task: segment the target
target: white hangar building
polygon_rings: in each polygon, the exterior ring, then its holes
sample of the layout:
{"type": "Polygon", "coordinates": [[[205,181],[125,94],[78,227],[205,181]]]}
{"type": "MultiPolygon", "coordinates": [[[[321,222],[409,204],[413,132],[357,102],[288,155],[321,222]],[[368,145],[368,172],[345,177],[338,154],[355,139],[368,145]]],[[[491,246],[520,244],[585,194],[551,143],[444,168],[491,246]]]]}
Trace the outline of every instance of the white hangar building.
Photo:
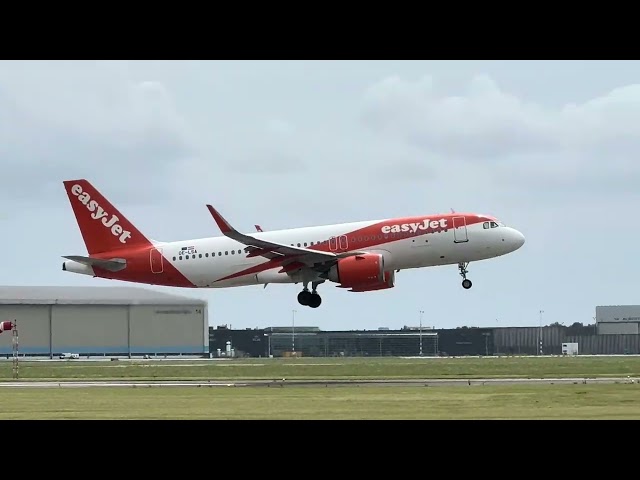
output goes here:
{"type": "MultiPolygon", "coordinates": [[[[64,353],[77,353],[82,356],[115,355],[172,355],[183,354],[208,356],[209,331],[206,301],[141,288],[121,287],[60,287],[0,286],[0,321],[15,321],[17,326],[19,355],[55,356],[64,353]]],[[[0,336],[0,355],[13,355],[12,331],[5,331],[0,336]]]]}
{"type": "Polygon", "coordinates": [[[610,306],[596,306],[596,322],[598,334],[640,334],[640,305],[612,305],[610,306]]]}

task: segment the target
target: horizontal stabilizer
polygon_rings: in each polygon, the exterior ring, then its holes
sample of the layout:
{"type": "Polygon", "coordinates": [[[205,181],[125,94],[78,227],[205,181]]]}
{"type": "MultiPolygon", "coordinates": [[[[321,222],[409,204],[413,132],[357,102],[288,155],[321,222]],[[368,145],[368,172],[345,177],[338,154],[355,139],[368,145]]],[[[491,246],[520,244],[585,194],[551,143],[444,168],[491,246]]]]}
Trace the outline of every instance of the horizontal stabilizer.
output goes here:
{"type": "Polygon", "coordinates": [[[82,256],[63,256],[63,258],[77,262],[81,264],[93,267],[93,266],[101,268],[108,271],[114,272],[122,270],[126,267],[126,260],[118,258],[105,259],[101,259],[82,256]]]}

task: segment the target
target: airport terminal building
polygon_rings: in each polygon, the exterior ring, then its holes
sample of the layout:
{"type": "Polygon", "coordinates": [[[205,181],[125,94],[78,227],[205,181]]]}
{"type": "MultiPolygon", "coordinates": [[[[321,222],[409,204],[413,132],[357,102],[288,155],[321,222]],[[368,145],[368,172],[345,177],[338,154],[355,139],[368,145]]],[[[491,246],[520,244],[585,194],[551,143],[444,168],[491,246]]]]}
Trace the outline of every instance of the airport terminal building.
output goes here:
{"type": "Polygon", "coordinates": [[[406,326],[398,330],[385,329],[356,331],[324,331],[317,327],[271,327],[263,329],[232,330],[223,325],[210,329],[210,351],[212,356],[227,356],[229,347],[235,356],[261,357],[272,356],[276,357],[299,356],[310,357],[351,356],[473,356],[516,355],[561,355],[570,350],[582,355],[605,355],[640,354],[640,337],[636,325],[631,325],[636,315],[631,312],[613,318],[605,328],[600,321],[596,332],[596,325],[585,325],[578,323],[567,326],[555,322],[550,325],[541,326],[473,328],[465,327],[445,329],[428,328],[420,332],[418,328],[406,326]],[[637,333],[616,333],[613,328],[628,332],[633,330],[637,333]],[[617,317],[621,321],[612,326],[617,317]]]}
{"type": "MultiPolygon", "coordinates": [[[[5,286],[0,288],[0,321],[11,321],[17,324],[19,355],[57,356],[63,353],[77,353],[84,356],[116,355],[120,356],[143,355],[208,355],[209,331],[206,301],[141,288],[123,287],[51,287],[5,286]]],[[[0,355],[13,355],[12,332],[5,332],[0,335],[0,355]]]]}

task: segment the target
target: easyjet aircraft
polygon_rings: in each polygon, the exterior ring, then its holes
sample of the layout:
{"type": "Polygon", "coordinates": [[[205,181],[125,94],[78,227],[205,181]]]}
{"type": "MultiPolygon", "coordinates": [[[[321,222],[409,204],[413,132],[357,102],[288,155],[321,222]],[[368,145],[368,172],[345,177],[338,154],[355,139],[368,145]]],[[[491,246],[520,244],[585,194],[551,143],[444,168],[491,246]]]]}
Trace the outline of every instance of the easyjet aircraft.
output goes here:
{"type": "Polygon", "coordinates": [[[159,242],[146,237],[95,188],[86,179],[63,181],[89,256],[64,256],[63,271],[116,280],[157,285],[198,288],[220,288],[275,283],[302,283],[303,289],[298,295],[298,303],[315,309],[322,303],[316,287],[328,280],[352,292],[365,292],[395,287],[395,272],[405,269],[447,265],[458,265],[463,287],[468,290],[473,284],[466,277],[468,263],[505,255],[518,249],[525,243],[524,236],[518,231],[505,225],[492,216],[468,213],[449,213],[298,228],[264,232],[258,225],[253,235],[240,233],[210,205],[206,206],[224,236],[171,242],[159,242]]]}

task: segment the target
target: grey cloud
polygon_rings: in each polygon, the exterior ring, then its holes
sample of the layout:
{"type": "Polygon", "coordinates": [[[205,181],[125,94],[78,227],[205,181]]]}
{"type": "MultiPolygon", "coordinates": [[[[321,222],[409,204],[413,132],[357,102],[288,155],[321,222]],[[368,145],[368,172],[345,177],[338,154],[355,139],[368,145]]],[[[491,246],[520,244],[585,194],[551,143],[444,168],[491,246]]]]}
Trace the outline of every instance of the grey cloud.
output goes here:
{"type": "Polygon", "coordinates": [[[509,191],[515,195],[533,196],[538,201],[555,201],[580,192],[580,200],[586,197],[605,198],[609,196],[640,196],[640,169],[621,166],[614,160],[600,164],[580,165],[576,166],[559,163],[554,166],[546,166],[533,163],[529,164],[504,165],[494,168],[492,172],[495,183],[499,183],[505,191],[509,191]]]}
{"type": "Polygon", "coordinates": [[[550,133],[554,129],[545,111],[536,106],[524,103],[515,97],[501,92],[493,81],[486,76],[478,76],[472,81],[467,96],[441,96],[436,92],[433,79],[427,76],[416,82],[408,82],[394,76],[370,87],[365,93],[363,117],[364,124],[375,131],[404,139],[414,144],[442,154],[469,157],[487,157],[512,153],[537,151],[541,152],[550,151],[558,146],[557,141],[550,133]]]}
{"type": "Polygon", "coordinates": [[[528,102],[501,90],[493,80],[484,74],[473,78],[466,93],[460,96],[440,96],[436,91],[431,76],[412,83],[393,76],[373,85],[364,94],[363,123],[372,130],[409,141],[426,149],[444,154],[474,158],[494,158],[523,154],[546,154],[560,151],[587,154],[594,149],[606,150],[612,147],[622,152],[621,144],[627,149],[640,149],[640,85],[633,85],[613,90],[599,97],[579,105],[571,104],[555,109],[528,102]]]}
{"type": "Polygon", "coordinates": [[[380,179],[386,182],[406,182],[408,181],[413,182],[430,181],[437,178],[437,168],[415,158],[401,158],[399,159],[394,159],[374,170],[375,175],[380,179]]]}
{"type": "Polygon", "coordinates": [[[276,152],[260,152],[260,153],[239,158],[231,162],[230,168],[234,173],[251,174],[261,174],[280,175],[304,172],[306,167],[302,159],[291,154],[276,152]]]}
{"type": "Polygon", "coordinates": [[[294,133],[295,127],[290,123],[281,119],[277,118],[273,118],[268,121],[267,127],[269,131],[274,133],[286,135],[294,133]]]}
{"type": "Polygon", "coordinates": [[[24,195],[24,186],[27,181],[30,190],[45,194],[55,186],[60,189],[62,180],[81,177],[94,181],[111,182],[117,194],[126,195],[129,202],[147,201],[162,194],[159,188],[154,191],[155,180],[171,172],[171,166],[182,159],[197,155],[198,147],[185,121],[172,103],[170,94],[160,82],[133,82],[119,64],[80,63],[57,65],[19,64],[15,69],[0,71],[0,162],[4,173],[0,178],[1,195],[24,195]],[[140,190],[141,182],[145,182],[145,188],[140,190]]]}
{"type": "MultiPolygon", "coordinates": [[[[434,79],[427,76],[415,82],[403,80],[399,77],[390,77],[373,85],[364,93],[363,122],[372,131],[385,138],[417,147],[427,155],[439,154],[448,161],[468,168],[473,161],[484,160],[479,164],[492,169],[494,181],[511,186],[518,191],[545,192],[540,198],[549,197],[553,189],[565,189],[599,195],[605,192],[618,195],[632,192],[636,187],[640,169],[637,159],[640,155],[640,85],[631,85],[615,89],[598,97],[579,104],[569,104],[556,108],[537,105],[502,91],[489,76],[480,75],[474,78],[463,96],[443,96],[436,91],[434,79]]],[[[447,169],[441,165],[437,170],[440,174],[447,169]]]]}

